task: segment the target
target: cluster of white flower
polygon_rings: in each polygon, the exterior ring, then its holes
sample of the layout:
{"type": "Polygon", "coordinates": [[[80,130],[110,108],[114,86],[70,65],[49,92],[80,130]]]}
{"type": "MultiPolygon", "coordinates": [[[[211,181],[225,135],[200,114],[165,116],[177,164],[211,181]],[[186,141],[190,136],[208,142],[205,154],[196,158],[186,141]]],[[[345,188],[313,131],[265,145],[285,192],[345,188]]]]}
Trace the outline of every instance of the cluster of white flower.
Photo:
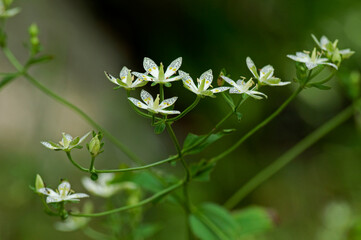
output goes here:
{"type": "MultiPolygon", "coordinates": [[[[158,84],[163,84],[168,87],[172,81],[182,80],[185,88],[186,88],[195,94],[202,97],[208,96],[212,96],[216,93],[223,92],[229,90],[229,94],[245,94],[257,99],[268,96],[256,90],[258,89],[258,85],[281,86],[289,84],[291,82],[283,82],[278,78],[274,76],[274,68],[270,65],[263,67],[258,75],[256,67],[251,58],[247,57],[246,61],[249,69],[258,83],[257,85],[252,79],[246,82],[240,79],[236,82],[225,76],[220,76],[232,86],[222,86],[215,88],[212,87],[213,75],[211,69],[203,73],[197,80],[197,85],[193,80],[189,74],[179,69],[182,63],[182,58],[180,57],[174,60],[167,68],[165,72],[164,71],[162,62],[158,68],[158,66],[154,61],[146,57],[143,62],[145,73],[133,72],[124,66],[120,72],[119,78],[115,78],[110,74],[105,71],[105,74],[109,80],[120,87],[124,88],[127,90],[134,90],[135,88],[142,87],[148,82],[152,82],[152,86],[158,84]],[[175,75],[178,71],[179,75],[175,75]]],[[[158,94],[155,100],[148,92],[143,89],[140,95],[143,102],[131,97],[128,98],[135,106],[147,110],[152,113],[171,114],[180,114],[180,111],[166,109],[175,103],[178,97],[174,97],[163,100],[160,104],[160,98],[158,94]]]]}

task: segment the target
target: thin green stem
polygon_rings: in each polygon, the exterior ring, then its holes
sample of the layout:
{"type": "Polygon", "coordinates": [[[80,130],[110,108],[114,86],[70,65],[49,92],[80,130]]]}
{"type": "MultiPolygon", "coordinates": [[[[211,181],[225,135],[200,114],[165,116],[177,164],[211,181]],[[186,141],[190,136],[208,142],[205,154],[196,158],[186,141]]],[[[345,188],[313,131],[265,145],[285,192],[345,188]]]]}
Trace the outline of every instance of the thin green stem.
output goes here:
{"type": "Polygon", "coordinates": [[[84,172],[89,172],[89,169],[83,167],[77,163],[72,159],[71,154],[70,152],[66,152],[67,157],[73,165],[79,169],[80,170],[84,172]]]}
{"type": "Polygon", "coordinates": [[[239,147],[242,143],[256,132],[266,125],[283,111],[284,108],[302,91],[303,87],[304,86],[300,86],[280,107],[268,117],[247,133],[233,145],[225,151],[223,152],[217,156],[213,157],[209,162],[214,163],[218,161],[226,156],[239,147]]]}
{"type": "Polygon", "coordinates": [[[95,158],[93,155],[91,158],[90,168],[89,166],[89,172],[95,172],[94,161],[95,163],[95,158]]]}
{"type": "Polygon", "coordinates": [[[311,146],[331,131],[343,123],[352,116],[354,111],[352,106],[350,106],[325,123],[320,127],[299,142],[271,164],[251,179],[245,184],[234,194],[228,199],[224,205],[226,208],[231,209],[234,207],[242,200],[251,192],[260,185],[279,171],[308,148],[311,146]]]}
{"type": "Polygon", "coordinates": [[[141,201],[136,204],[122,207],[113,209],[111,210],[102,212],[89,214],[73,213],[70,212],[69,215],[79,217],[98,217],[107,215],[124,211],[132,209],[143,206],[156,200],[161,197],[166,195],[182,186],[183,186],[183,181],[180,182],[171,186],[170,187],[158,192],[150,197],[141,201]]]}
{"type": "Polygon", "coordinates": [[[23,72],[24,68],[22,65],[16,58],[10,50],[9,48],[5,47],[2,48],[5,55],[10,62],[16,69],[19,72],[23,72]]]}
{"type": "Polygon", "coordinates": [[[119,172],[123,172],[136,171],[143,170],[156,166],[173,161],[177,159],[178,159],[178,154],[177,156],[173,156],[163,160],[157,162],[142,166],[138,167],[130,168],[118,169],[100,170],[95,170],[95,173],[104,173],[119,172]]]}
{"type": "Polygon", "coordinates": [[[197,96],[193,103],[185,109],[182,113],[177,116],[166,120],[168,122],[172,122],[176,121],[180,119],[184,116],[194,108],[196,107],[199,102],[201,97],[199,96],[197,96]]]}

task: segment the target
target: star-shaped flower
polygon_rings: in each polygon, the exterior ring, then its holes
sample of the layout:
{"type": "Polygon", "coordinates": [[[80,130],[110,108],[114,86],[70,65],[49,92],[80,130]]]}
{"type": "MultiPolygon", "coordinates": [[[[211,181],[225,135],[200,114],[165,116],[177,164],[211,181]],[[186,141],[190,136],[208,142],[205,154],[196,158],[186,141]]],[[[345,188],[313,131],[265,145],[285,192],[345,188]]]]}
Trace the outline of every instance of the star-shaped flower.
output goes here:
{"type": "Polygon", "coordinates": [[[46,142],[44,141],[40,143],[44,145],[44,146],[52,150],[57,150],[55,151],[62,150],[68,152],[74,148],[78,148],[79,149],[83,147],[79,145],[86,139],[86,137],[91,133],[89,132],[82,137],[81,138],[77,137],[73,138],[71,135],[64,133],[62,133],[63,136],[61,140],[58,144],[50,141],[48,142],[46,142]]]}
{"type": "Polygon", "coordinates": [[[74,193],[72,192],[70,183],[67,181],[62,181],[59,185],[57,190],[55,191],[49,188],[42,188],[38,190],[38,192],[48,196],[46,200],[47,203],[60,202],[68,201],[75,202],[81,201],[77,198],[81,198],[88,197],[90,196],[84,193],[74,193]]]}
{"type": "Polygon", "coordinates": [[[221,76],[223,79],[231,85],[233,86],[229,91],[230,93],[243,94],[243,93],[248,95],[256,99],[262,99],[262,97],[267,97],[264,93],[253,90],[258,86],[253,87],[255,88],[250,89],[254,83],[252,79],[246,82],[243,80],[239,79],[236,84],[236,82],[235,82],[231,79],[225,76],[221,76]]]}
{"type": "Polygon", "coordinates": [[[118,85],[120,87],[116,87],[118,88],[122,87],[128,90],[131,90],[138,87],[141,87],[147,84],[148,83],[141,78],[137,78],[134,82],[134,76],[131,75],[131,70],[126,67],[123,67],[119,74],[120,78],[116,78],[107,72],[105,72],[105,74],[110,81],[118,85]]]}
{"type": "Polygon", "coordinates": [[[225,91],[229,89],[229,87],[220,87],[208,90],[209,86],[210,87],[213,80],[212,70],[210,69],[202,74],[199,79],[197,77],[198,86],[196,86],[193,80],[188,73],[184,72],[180,70],[179,73],[182,78],[185,87],[191,91],[198,95],[205,96],[211,96],[214,94],[212,93],[217,93],[225,91]]]}
{"type": "Polygon", "coordinates": [[[332,57],[336,54],[340,54],[344,60],[345,59],[348,58],[354,54],[356,52],[349,50],[351,49],[344,49],[340,50],[337,48],[338,40],[336,40],[333,42],[330,41],[326,36],[322,36],[320,39],[320,42],[312,33],[311,35],[313,39],[320,48],[326,52],[326,56],[332,59],[332,57]]]}
{"type": "Polygon", "coordinates": [[[335,64],[327,62],[329,60],[326,58],[321,58],[320,55],[318,55],[315,48],[312,53],[310,57],[309,54],[302,52],[297,52],[296,55],[288,55],[286,56],[292,59],[292,60],[300,62],[305,63],[307,68],[310,70],[318,66],[319,65],[328,65],[335,68],[335,69],[339,69],[338,68],[335,64]]]}
{"type": "Polygon", "coordinates": [[[182,63],[182,58],[180,57],[174,60],[168,67],[165,73],[164,74],[163,64],[161,63],[159,69],[155,62],[149,58],[145,57],[143,63],[144,68],[147,72],[144,74],[136,72],[132,73],[139,78],[143,79],[143,80],[162,84],[175,81],[180,79],[183,77],[178,76],[170,77],[175,74],[180,67],[182,63]]]}
{"type": "Polygon", "coordinates": [[[160,99],[158,94],[155,100],[153,98],[147,91],[143,90],[141,92],[141,99],[145,102],[143,103],[135,98],[129,97],[128,99],[136,106],[140,108],[148,110],[148,111],[153,113],[174,114],[180,114],[180,112],[179,111],[171,110],[163,110],[166,108],[174,104],[177,99],[177,97],[173,97],[168,99],[166,99],[159,104],[160,99]]]}
{"type": "Polygon", "coordinates": [[[253,75],[259,82],[262,85],[278,86],[282,86],[292,83],[290,82],[281,82],[281,80],[280,79],[273,76],[274,72],[274,68],[270,65],[265,66],[260,70],[260,74],[258,75],[257,69],[254,63],[250,57],[247,57],[246,60],[247,65],[249,69],[253,75]]]}

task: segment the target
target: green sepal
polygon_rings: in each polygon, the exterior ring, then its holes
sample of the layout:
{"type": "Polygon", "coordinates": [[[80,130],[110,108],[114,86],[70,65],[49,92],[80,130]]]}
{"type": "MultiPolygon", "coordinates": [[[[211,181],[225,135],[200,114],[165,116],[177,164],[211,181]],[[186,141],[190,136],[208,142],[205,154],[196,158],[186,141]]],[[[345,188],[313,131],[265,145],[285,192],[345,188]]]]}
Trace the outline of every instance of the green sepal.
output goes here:
{"type": "Polygon", "coordinates": [[[163,133],[164,129],[165,131],[166,125],[164,122],[160,122],[162,123],[156,125],[154,129],[155,134],[159,134],[163,133]]]}
{"type": "Polygon", "coordinates": [[[183,144],[183,148],[182,153],[186,152],[189,154],[195,154],[200,152],[213,143],[218,140],[222,137],[228,133],[221,131],[220,132],[213,134],[211,134],[205,141],[204,139],[208,135],[200,135],[200,136],[190,133],[187,136],[183,144]]]}
{"type": "Polygon", "coordinates": [[[113,90],[117,90],[123,87],[121,86],[116,86],[118,87],[113,87],[113,90]]]}
{"type": "Polygon", "coordinates": [[[237,224],[238,228],[238,236],[242,239],[248,237],[252,237],[258,234],[264,233],[274,228],[274,221],[273,217],[276,216],[270,210],[263,207],[253,206],[238,210],[237,210],[232,213],[233,217],[237,224]]]}
{"type": "Polygon", "coordinates": [[[151,87],[152,85],[152,87],[157,85],[159,83],[155,82],[152,82],[151,87]]]}
{"type": "Polygon", "coordinates": [[[208,160],[202,159],[201,161],[190,165],[190,169],[191,175],[193,180],[203,182],[209,181],[210,179],[211,172],[212,172],[216,164],[214,163],[209,163],[208,160]]]}
{"type": "Polygon", "coordinates": [[[171,83],[167,82],[163,84],[165,85],[163,86],[167,87],[171,87],[173,85],[171,83]]]}
{"type": "Polygon", "coordinates": [[[190,225],[193,232],[199,239],[204,240],[233,240],[238,239],[237,235],[237,224],[230,213],[224,208],[218,205],[211,203],[204,203],[198,208],[193,211],[189,218],[190,225]]]}
{"type": "Polygon", "coordinates": [[[238,121],[241,122],[243,115],[243,114],[237,111],[235,113],[238,121]]]}
{"type": "Polygon", "coordinates": [[[303,82],[304,84],[307,79],[308,74],[308,70],[305,64],[303,63],[297,62],[295,64],[296,70],[296,74],[297,78],[296,81],[301,83],[302,84],[303,82]]]}

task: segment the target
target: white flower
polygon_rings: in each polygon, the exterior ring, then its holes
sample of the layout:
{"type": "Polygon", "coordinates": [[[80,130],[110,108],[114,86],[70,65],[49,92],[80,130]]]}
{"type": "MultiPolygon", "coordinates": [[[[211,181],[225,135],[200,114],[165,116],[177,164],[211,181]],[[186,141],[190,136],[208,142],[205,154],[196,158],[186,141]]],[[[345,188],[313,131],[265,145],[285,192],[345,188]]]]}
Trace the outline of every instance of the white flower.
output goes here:
{"type": "Polygon", "coordinates": [[[234,87],[232,88],[230,88],[229,92],[231,93],[242,94],[246,94],[256,99],[262,99],[262,97],[267,97],[266,95],[260,92],[252,90],[258,86],[256,86],[250,90],[250,89],[254,83],[252,80],[252,79],[247,82],[246,82],[243,80],[238,80],[237,83],[235,82],[231,79],[225,76],[221,76],[223,79],[231,85],[234,87]]]}
{"type": "Polygon", "coordinates": [[[65,133],[62,133],[63,136],[61,141],[58,144],[50,141],[48,142],[43,141],[43,142],[40,143],[42,144],[46,147],[53,150],[58,150],[69,151],[74,148],[81,148],[83,147],[78,144],[81,144],[86,138],[90,133],[91,132],[89,132],[84,135],[84,136],[80,138],[78,137],[74,138],[70,135],[65,133]]]}
{"type": "Polygon", "coordinates": [[[119,74],[120,78],[116,78],[114,77],[110,74],[106,72],[105,73],[105,74],[110,81],[116,84],[120,87],[122,87],[129,90],[146,85],[147,82],[142,79],[143,78],[137,78],[134,82],[134,76],[131,75],[131,70],[126,67],[123,67],[119,74]]]}
{"type": "Polygon", "coordinates": [[[122,188],[119,184],[111,184],[111,182],[114,178],[114,174],[112,173],[104,173],[99,175],[99,178],[95,181],[92,180],[87,177],[82,178],[82,183],[86,190],[93,194],[98,196],[107,198],[111,196],[117,192],[122,188]]]}
{"type": "Polygon", "coordinates": [[[259,82],[261,85],[280,86],[286,85],[292,83],[290,82],[281,82],[281,80],[280,79],[273,76],[274,70],[274,68],[270,65],[265,66],[260,70],[260,74],[258,75],[257,69],[254,63],[250,57],[247,57],[246,60],[247,65],[249,69],[253,75],[259,82]]]}
{"type": "Polygon", "coordinates": [[[216,88],[209,90],[207,89],[210,87],[213,80],[212,70],[210,69],[202,74],[198,79],[197,77],[198,86],[196,86],[193,80],[188,73],[184,72],[180,70],[179,73],[182,78],[185,87],[191,91],[198,95],[205,96],[211,96],[214,94],[212,93],[217,93],[225,91],[229,89],[229,87],[222,87],[216,88]]]}
{"type": "Polygon", "coordinates": [[[315,48],[312,53],[310,57],[309,54],[302,52],[297,52],[296,55],[288,55],[286,56],[292,59],[292,60],[300,62],[305,63],[307,68],[310,70],[318,66],[319,65],[328,65],[333,67],[337,70],[337,66],[335,64],[327,62],[329,60],[326,58],[321,58],[317,53],[315,48]]]}
{"type": "Polygon", "coordinates": [[[182,58],[180,57],[174,60],[168,67],[165,73],[164,74],[163,64],[161,63],[159,69],[155,62],[149,58],[145,57],[143,63],[144,68],[147,72],[144,74],[136,72],[132,73],[139,78],[142,78],[143,80],[152,82],[157,83],[165,83],[175,81],[181,79],[181,76],[178,76],[172,77],[180,67],[182,63],[182,58]]]}
{"type": "Polygon", "coordinates": [[[75,201],[73,202],[81,201],[77,198],[81,198],[88,197],[90,196],[84,193],[72,193],[70,183],[67,181],[62,181],[59,185],[57,190],[55,191],[49,188],[42,188],[38,190],[38,192],[48,196],[46,200],[47,203],[59,202],[68,201],[75,201]]]}
{"type": "Polygon", "coordinates": [[[344,59],[348,58],[356,52],[349,50],[351,49],[346,49],[340,50],[337,48],[338,40],[336,40],[332,43],[326,36],[322,36],[318,42],[318,40],[312,33],[311,35],[313,39],[320,48],[325,51],[331,58],[333,54],[337,53],[341,54],[342,58],[344,59]]]}
{"type": "Polygon", "coordinates": [[[173,114],[180,114],[180,112],[179,111],[171,110],[163,110],[166,108],[174,104],[177,99],[177,97],[173,97],[168,99],[166,99],[159,104],[159,93],[157,96],[155,100],[153,100],[153,98],[147,91],[143,90],[141,92],[141,97],[144,102],[145,103],[143,103],[136,99],[131,97],[128,98],[134,105],[140,108],[145,109],[149,111],[154,113],[173,114]]]}

